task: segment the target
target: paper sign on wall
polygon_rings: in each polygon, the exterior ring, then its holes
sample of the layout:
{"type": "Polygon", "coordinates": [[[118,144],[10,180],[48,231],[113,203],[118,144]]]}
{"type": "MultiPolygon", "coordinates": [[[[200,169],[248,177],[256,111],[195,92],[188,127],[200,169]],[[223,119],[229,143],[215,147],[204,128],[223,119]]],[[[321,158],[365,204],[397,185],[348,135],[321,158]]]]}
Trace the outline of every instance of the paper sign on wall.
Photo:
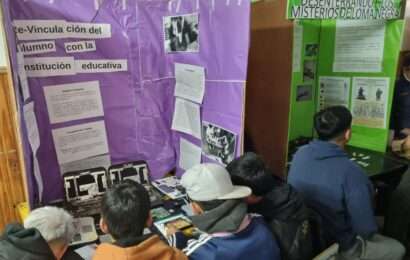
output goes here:
{"type": "Polygon", "coordinates": [[[78,83],[48,86],[44,87],[44,91],[51,125],[52,124],[75,120],[103,116],[104,114],[99,82],[97,81],[91,81],[87,82],[82,82],[78,83]]]}
{"type": "Polygon", "coordinates": [[[95,156],[109,153],[108,146],[105,124],[103,120],[95,122],[60,128],[52,130],[52,134],[59,165],[84,159],[95,156]]]}
{"type": "Polygon", "coordinates": [[[68,42],[64,43],[66,53],[79,53],[84,52],[95,51],[96,49],[96,45],[95,41],[78,41],[74,42],[68,42]]]}
{"type": "Polygon", "coordinates": [[[349,100],[350,84],[350,78],[346,77],[319,77],[319,109],[321,110],[326,108],[330,106],[343,106],[348,107],[349,100]]]}
{"type": "Polygon", "coordinates": [[[75,62],[76,68],[76,72],[79,73],[105,73],[116,72],[127,71],[128,69],[128,65],[127,60],[117,60],[111,59],[113,60],[76,60],[75,62]]]}
{"type": "Polygon", "coordinates": [[[235,157],[236,146],[236,142],[237,136],[233,132],[229,130],[208,122],[204,121],[202,123],[202,149],[204,154],[208,157],[222,164],[226,165],[232,161],[235,157]]]}
{"type": "Polygon", "coordinates": [[[301,68],[302,45],[303,39],[303,27],[299,22],[295,21],[294,23],[293,40],[293,50],[292,61],[293,59],[292,65],[292,69],[294,73],[296,72],[300,72],[301,68]]]}
{"type": "Polygon", "coordinates": [[[386,128],[387,116],[387,100],[388,94],[389,78],[376,77],[372,78],[368,77],[353,77],[352,101],[352,105],[351,109],[353,117],[353,124],[358,125],[377,128],[386,128]]]}
{"type": "Polygon", "coordinates": [[[382,68],[385,34],[386,27],[385,25],[385,21],[348,21],[336,20],[335,53],[333,67],[333,72],[381,72],[382,68]]]}
{"type": "Polygon", "coordinates": [[[14,20],[13,23],[15,32],[17,36],[18,40],[38,40],[51,39],[74,38],[84,38],[88,39],[109,38],[111,37],[111,24],[83,23],[67,22],[64,20],[14,20]]]}
{"type": "Polygon", "coordinates": [[[111,159],[109,154],[103,154],[105,155],[101,155],[84,159],[83,160],[75,161],[67,163],[60,165],[60,174],[63,175],[64,173],[83,170],[86,169],[90,169],[94,168],[103,167],[107,169],[111,166],[111,159]]]}
{"type": "Polygon", "coordinates": [[[190,134],[199,139],[201,138],[200,112],[200,107],[196,104],[182,99],[176,98],[175,107],[172,124],[172,130],[180,131],[185,133],[190,134]]]}
{"type": "Polygon", "coordinates": [[[37,57],[35,58],[28,58],[24,59],[24,68],[28,77],[47,77],[56,76],[75,75],[76,73],[75,68],[74,57],[37,57]]]}
{"type": "Polygon", "coordinates": [[[191,100],[197,103],[202,104],[204,94],[205,90],[205,70],[203,67],[186,64],[175,63],[175,78],[176,80],[175,95],[186,99],[191,100]]]}
{"type": "Polygon", "coordinates": [[[180,158],[179,165],[181,169],[187,170],[198,164],[200,164],[201,160],[201,147],[198,146],[190,142],[185,139],[181,138],[180,141],[180,158]]]}
{"type": "Polygon", "coordinates": [[[402,0],[383,0],[349,1],[311,0],[287,0],[288,4],[287,9],[287,19],[333,19],[346,20],[350,19],[357,20],[370,20],[399,19],[401,14],[402,0]]]}
{"type": "Polygon", "coordinates": [[[26,55],[40,54],[52,52],[56,52],[56,48],[55,41],[39,41],[35,42],[27,42],[18,44],[18,48],[17,46],[18,51],[26,55]]]}

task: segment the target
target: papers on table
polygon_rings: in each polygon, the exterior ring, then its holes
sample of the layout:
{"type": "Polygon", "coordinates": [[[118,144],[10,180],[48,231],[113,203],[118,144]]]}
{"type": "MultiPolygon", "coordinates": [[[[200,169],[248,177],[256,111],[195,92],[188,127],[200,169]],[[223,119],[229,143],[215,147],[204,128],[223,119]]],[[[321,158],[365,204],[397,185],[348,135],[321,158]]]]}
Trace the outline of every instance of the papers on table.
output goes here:
{"type": "Polygon", "coordinates": [[[104,114],[99,82],[97,81],[86,82],[49,86],[44,87],[44,92],[46,100],[50,122],[51,124],[64,122],[74,120],[103,116],[104,114]]]}
{"type": "Polygon", "coordinates": [[[108,146],[105,124],[103,120],[95,122],[60,128],[52,130],[55,148],[59,164],[63,164],[95,156],[109,153],[108,146]]]}
{"type": "Polygon", "coordinates": [[[168,177],[156,180],[151,183],[155,188],[165,195],[171,198],[172,199],[176,199],[183,198],[187,195],[186,194],[182,189],[178,188],[181,187],[180,180],[178,179],[174,176],[169,176],[171,177],[168,177]]]}
{"type": "Polygon", "coordinates": [[[177,215],[154,222],[154,226],[159,230],[164,237],[167,237],[167,225],[172,225],[179,230],[183,230],[192,227],[192,224],[189,218],[188,218],[182,214],[177,215]]]}
{"type": "Polygon", "coordinates": [[[78,254],[85,260],[92,260],[93,255],[94,256],[97,246],[94,242],[93,244],[84,246],[77,249],[74,251],[78,254]]]}
{"type": "Polygon", "coordinates": [[[187,170],[198,164],[200,164],[201,160],[201,147],[197,146],[190,142],[182,138],[180,140],[180,156],[179,167],[182,169],[187,170]]]}
{"type": "Polygon", "coordinates": [[[195,102],[201,104],[202,104],[204,94],[205,90],[205,70],[203,67],[186,64],[175,63],[175,77],[176,81],[175,92],[175,96],[181,97],[195,102]]]}
{"type": "Polygon", "coordinates": [[[196,104],[176,97],[175,107],[172,124],[172,130],[180,131],[194,136],[199,139],[201,138],[201,134],[200,111],[200,107],[196,104]]]}
{"type": "Polygon", "coordinates": [[[385,20],[366,21],[342,20],[336,20],[335,52],[333,70],[335,72],[381,72],[382,68],[385,34],[385,20]]]}

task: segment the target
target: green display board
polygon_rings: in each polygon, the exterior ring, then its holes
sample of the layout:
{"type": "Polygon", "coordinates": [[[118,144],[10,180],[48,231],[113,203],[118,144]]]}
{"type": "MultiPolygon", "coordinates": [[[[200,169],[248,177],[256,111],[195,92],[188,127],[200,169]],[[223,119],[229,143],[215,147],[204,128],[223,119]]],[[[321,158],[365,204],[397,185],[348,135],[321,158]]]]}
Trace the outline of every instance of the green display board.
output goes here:
{"type": "Polygon", "coordinates": [[[288,0],[287,17],[289,19],[350,19],[361,20],[384,19],[396,19],[400,18],[401,12],[402,0],[288,0]]]}
{"type": "MultiPolygon", "coordinates": [[[[323,108],[320,96],[322,89],[318,80],[322,78],[341,79],[348,88],[347,98],[345,104],[352,111],[357,109],[357,104],[362,101],[357,92],[359,80],[368,79],[370,83],[376,79],[386,83],[379,96],[384,96],[385,119],[382,124],[378,121],[372,125],[370,121],[363,123],[355,118],[352,133],[351,145],[378,151],[385,151],[387,146],[389,131],[389,120],[395,80],[403,30],[403,20],[378,21],[373,23],[382,23],[384,29],[383,33],[384,41],[379,49],[382,53],[380,68],[373,71],[360,71],[362,67],[346,66],[341,69],[340,65],[335,65],[336,55],[341,50],[336,50],[336,46],[340,49],[341,45],[337,45],[341,38],[336,39],[337,23],[342,24],[333,20],[304,20],[295,22],[294,56],[300,60],[294,64],[292,76],[291,95],[291,104],[289,126],[289,141],[302,136],[313,137],[313,114],[323,108]],[[313,85],[312,99],[300,99],[301,93],[301,86],[308,83],[313,85]],[[318,42],[318,54],[313,53],[310,45],[318,42]],[[303,27],[302,39],[297,39],[299,31],[298,25],[303,27]],[[353,80],[355,80],[355,93],[353,93],[353,80]],[[314,77],[310,76],[309,70],[313,70],[314,77]]],[[[374,37],[381,39],[381,35],[376,32],[374,37]]],[[[361,43],[360,38],[356,34],[356,39],[361,43]]],[[[362,54],[366,52],[365,47],[362,54]]],[[[363,63],[363,67],[368,66],[363,63]]],[[[353,32],[359,35],[361,33],[353,32]]]]}
{"type": "Polygon", "coordinates": [[[307,20],[303,21],[294,21],[294,38],[300,37],[296,34],[301,34],[301,40],[301,44],[296,44],[296,41],[294,41],[293,51],[294,49],[292,82],[291,93],[290,110],[289,141],[302,136],[307,137],[311,137],[313,133],[313,116],[316,111],[316,94],[317,82],[315,78],[307,80],[304,80],[303,71],[304,61],[309,62],[317,62],[318,58],[318,49],[315,55],[311,53],[307,53],[308,46],[315,46],[319,47],[321,26],[321,21],[307,20]],[[299,55],[299,61],[297,61],[298,57],[294,57],[299,55]]]}
{"type": "MultiPolygon", "coordinates": [[[[332,71],[333,65],[335,49],[335,41],[336,21],[322,21],[322,35],[320,43],[320,53],[318,69],[318,78],[321,76],[333,76],[348,77],[352,86],[352,84],[353,77],[382,78],[388,78],[389,82],[387,101],[387,121],[384,127],[366,127],[353,125],[352,132],[352,138],[350,142],[351,145],[379,151],[385,151],[388,141],[390,112],[396,77],[397,67],[401,44],[401,40],[403,28],[403,20],[393,20],[391,21],[386,21],[385,30],[385,35],[382,68],[381,72],[372,73],[366,72],[338,72],[336,73],[332,71]]],[[[350,89],[349,108],[352,108],[352,97],[355,97],[356,93],[352,93],[352,87],[350,89]]]]}

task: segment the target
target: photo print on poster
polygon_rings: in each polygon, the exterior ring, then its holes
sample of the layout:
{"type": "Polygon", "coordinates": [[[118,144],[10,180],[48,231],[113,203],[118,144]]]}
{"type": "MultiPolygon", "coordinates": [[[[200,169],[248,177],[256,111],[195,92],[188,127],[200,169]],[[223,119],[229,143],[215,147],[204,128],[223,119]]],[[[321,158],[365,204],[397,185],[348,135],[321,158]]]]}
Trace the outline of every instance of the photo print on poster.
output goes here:
{"type": "Polygon", "coordinates": [[[317,44],[306,44],[305,49],[305,56],[308,57],[314,57],[318,56],[319,49],[319,45],[317,44]]]}
{"type": "Polygon", "coordinates": [[[316,60],[305,60],[304,62],[303,77],[303,81],[306,82],[312,81],[315,79],[316,75],[316,60]]]}
{"type": "Polygon", "coordinates": [[[180,52],[199,52],[199,17],[197,12],[193,14],[189,14],[177,16],[167,16],[163,18],[164,42],[165,53],[180,52]]]}
{"type": "Polygon", "coordinates": [[[310,84],[306,84],[304,85],[298,85],[297,88],[297,92],[296,101],[300,102],[301,101],[308,101],[312,100],[312,85],[310,84]]]}
{"type": "Polygon", "coordinates": [[[235,155],[236,139],[236,135],[230,131],[208,122],[202,121],[202,150],[205,155],[210,158],[222,164],[226,165],[234,159],[235,155]]]}
{"type": "Polygon", "coordinates": [[[385,128],[387,124],[387,110],[389,83],[389,78],[385,77],[354,77],[352,87],[353,85],[352,98],[351,96],[352,104],[351,108],[353,119],[353,124],[367,127],[380,128],[385,128]]]}

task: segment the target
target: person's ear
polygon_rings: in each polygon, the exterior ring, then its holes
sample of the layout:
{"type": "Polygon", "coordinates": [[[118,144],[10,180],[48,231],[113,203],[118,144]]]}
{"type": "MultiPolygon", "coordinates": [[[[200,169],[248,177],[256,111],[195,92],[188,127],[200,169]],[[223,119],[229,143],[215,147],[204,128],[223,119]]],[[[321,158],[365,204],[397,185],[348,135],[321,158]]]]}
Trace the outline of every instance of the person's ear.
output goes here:
{"type": "Polygon", "coordinates": [[[203,214],[204,211],[199,204],[195,202],[191,202],[192,211],[194,215],[198,215],[203,214]]]}
{"type": "Polygon", "coordinates": [[[63,257],[68,248],[68,245],[65,245],[61,250],[59,254],[60,255],[55,258],[59,260],[62,259],[63,259],[63,257]]]}
{"type": "Polygon", "coordinates": [[[107,224],[104,218],[101,216],[99,224],[100,226],[101,231],[106,234],[110,233],[109,232],[107,224]]]}
{"type": "Polygon", "coordinates": [[[153,223],[153,218],[151,213],[150,211],[145,225],[147,227],[151,227],[153,223]]]}
{"type": "Polygon", "coordinates": [[[244,199],[245,202],[250,205],[259,203],[263,198],[264,197],[254,195],[254,194],[251,195],[245,198],[244,199]]]}
{"type": "Polygon", "coordinates": [[[352,131],[351,133],[351,129],[350,127],[347,131],[346,129],[345,136],[346,144],[351,138],[352,131]]]}

